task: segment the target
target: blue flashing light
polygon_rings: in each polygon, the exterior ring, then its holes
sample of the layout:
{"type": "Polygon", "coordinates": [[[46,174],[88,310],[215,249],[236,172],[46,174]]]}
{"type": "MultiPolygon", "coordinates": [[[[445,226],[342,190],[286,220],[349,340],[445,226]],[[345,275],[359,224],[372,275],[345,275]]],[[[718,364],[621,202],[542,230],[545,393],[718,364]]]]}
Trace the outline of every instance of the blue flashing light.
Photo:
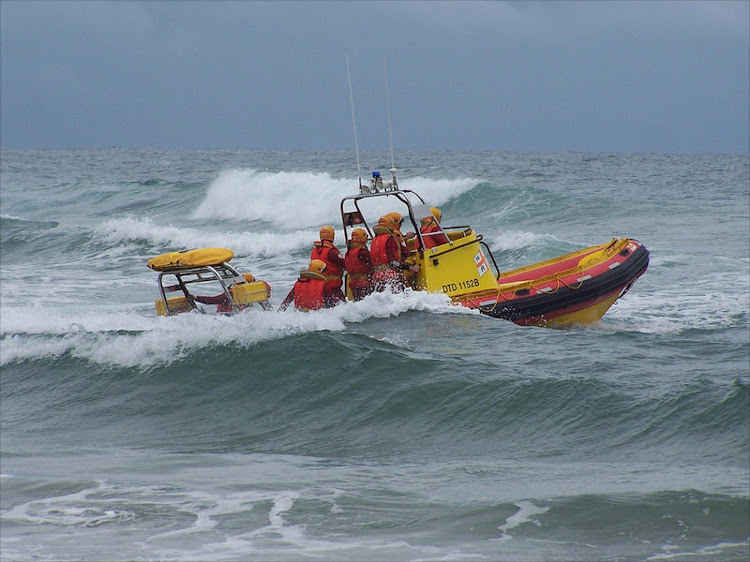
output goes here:
{"type": "Polygon", "coordinates": [[[375,178],[377,178],[381,176],[380,172],[378,171],[373,171],[372,173],[372,177],[375,178]]]}

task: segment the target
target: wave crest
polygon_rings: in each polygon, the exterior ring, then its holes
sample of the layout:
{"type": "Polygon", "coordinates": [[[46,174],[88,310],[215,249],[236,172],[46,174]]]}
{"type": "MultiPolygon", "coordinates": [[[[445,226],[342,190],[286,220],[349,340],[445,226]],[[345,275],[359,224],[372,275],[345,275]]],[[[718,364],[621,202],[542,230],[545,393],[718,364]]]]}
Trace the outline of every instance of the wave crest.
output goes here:
{"type": "MultiPolygon", "coordinates": [[[[240,221],[262,221],[287,230],[301,227],[315,227],[328,223],[338,223],[340,219],[339,203],[341,199],[357,193],[357,179],[332,178],[329,173],[299,172],[263,172],[255,170],[234,169],[222,172],[208,188],[206,197],[194,212],[191,218],[204,220],[225,219],[240,221]]],[[[430,204],[439,205],[472,189],[477,184],[476,180],[466,178],[458,179],[433,179],[418,177],[403,181],[402,188],[415,190],[430,200],[430,204]]]]}

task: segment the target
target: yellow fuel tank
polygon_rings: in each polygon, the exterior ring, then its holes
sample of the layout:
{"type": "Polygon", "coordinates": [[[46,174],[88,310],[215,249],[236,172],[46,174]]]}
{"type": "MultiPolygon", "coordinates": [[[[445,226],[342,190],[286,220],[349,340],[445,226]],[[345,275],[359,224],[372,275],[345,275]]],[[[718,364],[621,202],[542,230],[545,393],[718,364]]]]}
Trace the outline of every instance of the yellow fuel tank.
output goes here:
{"type": "Polygon", "coordinates": [[[167,299],[168,309],[169,307],[169,314],[165,308],[163,300],[159,299],[155,301],[156,312],[158,316],[166,316],[178,314],[183,312],[187,312],[193,309],[192,306],[185,296],[179,296],[177,297],[171,297],[167,299]]]}
{"type": "Polygon", "coordinates": [[[229,288],[234,302],[234,303],[238,305],[264,301],[269,298],[269,293],[267,285],[261,281],[257,281],[252,283],[246,283],[236,284],[229,288]]]}

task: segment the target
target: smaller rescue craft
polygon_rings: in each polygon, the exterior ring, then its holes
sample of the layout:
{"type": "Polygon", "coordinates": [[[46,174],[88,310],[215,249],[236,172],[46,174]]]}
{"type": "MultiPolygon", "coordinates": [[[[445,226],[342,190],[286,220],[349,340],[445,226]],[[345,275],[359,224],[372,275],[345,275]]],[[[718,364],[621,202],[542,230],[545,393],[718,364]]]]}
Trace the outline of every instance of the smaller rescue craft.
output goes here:
{"type": "Polygon", "coordinates": [[[359,194],[346,197],[341,201],[341,213],[346,241],[350,241],[350,230],[357,227],[366,229],[372,239],[378,215],[390,211],[398,211],[406,221],[410,221],[415,236],[408,241],[409,254],[406,263],[420,266],[416,273],[405,272],[406,281],[412,289],[446,294],[456,303],[495,317],[509,320],[517,324],[553,327],[590,324],[599,320],[616,301],[627,293],[649,265],[649,252],[639,241],[628,238],[614,238],[606,243],[578,250],[555,258],[507,272],[501,272],[483,237],[467,225],[445,226],[436,220],[431,232],[420,232],[420,219],[433,216],[431,208],[415,191],[399,189],[393,167],[391,181],[384,182],[376,171],[369,185],[360,182],[359,194]],[[437,245],[427,242],[430,235],[447,242],[437,245]]]}
{"type": "Polygon", "coordinates": [[[161,299],[155,301],[157,316],[169,316],[196,310],[201,313],[206,313],[214,308],[217,313],[232,314],[256,304],[267,310],[271,309],[269,301],[271,293],[271,286],[263,281],[257,280],[249,273],[241,274],[228,263],[234,256],[233,251],[225,248],[203,248],[185,251],[165,253],[150,259],[147,264],[150,269],[159,272],[157,281],[161,299]],[[173,292],[176,296],[167,296],[173,292]]]}

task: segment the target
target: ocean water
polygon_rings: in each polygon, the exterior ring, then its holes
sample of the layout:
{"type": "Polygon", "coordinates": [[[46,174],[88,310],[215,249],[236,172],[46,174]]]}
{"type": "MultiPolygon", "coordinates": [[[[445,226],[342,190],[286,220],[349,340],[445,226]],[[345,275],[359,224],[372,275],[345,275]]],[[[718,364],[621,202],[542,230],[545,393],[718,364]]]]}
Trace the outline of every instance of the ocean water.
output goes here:
{"type": "MultiPolygon", "coordinates": [[[[750,559],[750,160],[744,155],[397,153],[400,183],[442,209],[445,223],[471,225],[483,235],[503,271],[621,236],[635,237],[651,250],[650,269],[596,326],[564,330],[522,327],[450,305],[440,294],[382,295],[315,313],[249,310],[232,317],[192,314],[155,317],[156,277],[145,261],[161,252],[217,245],[235,250],[233,265],[271,283],[273,306],[279,305],[307,260],[321,224],[335,224],[341,246],[339,199],[356,191],[357,173],[352,150],[314,152],[142,150],[0,150],[0,559],[5,560],[509,560],[744,560],[750,559]]],[[[389,154],[364,151],[361,156],[365,172],[390,169],[389,154]]]]}

